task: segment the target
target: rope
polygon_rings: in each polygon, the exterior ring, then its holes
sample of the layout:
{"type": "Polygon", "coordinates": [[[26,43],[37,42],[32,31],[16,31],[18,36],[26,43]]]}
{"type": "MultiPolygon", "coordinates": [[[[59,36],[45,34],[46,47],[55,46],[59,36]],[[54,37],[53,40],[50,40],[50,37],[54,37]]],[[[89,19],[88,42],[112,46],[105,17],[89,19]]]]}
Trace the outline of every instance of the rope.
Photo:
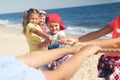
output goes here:
{"type": "Polygon", "coordinates": [[[116,53],[120,54],[120,49],[102,49],[97,52],[108,53],[116,53]]]}
{"type": "MultiPolygon", "coordinates": [[[[120,49],[102,49],[97,52],[106,53],[115,53],[120,54],[120,49]]],[[[74,43],[68,43],[65,45],[72,45],[74,43]]],[[[53,41],[57,42],[59,40],[53,39],[53,41]]]]}

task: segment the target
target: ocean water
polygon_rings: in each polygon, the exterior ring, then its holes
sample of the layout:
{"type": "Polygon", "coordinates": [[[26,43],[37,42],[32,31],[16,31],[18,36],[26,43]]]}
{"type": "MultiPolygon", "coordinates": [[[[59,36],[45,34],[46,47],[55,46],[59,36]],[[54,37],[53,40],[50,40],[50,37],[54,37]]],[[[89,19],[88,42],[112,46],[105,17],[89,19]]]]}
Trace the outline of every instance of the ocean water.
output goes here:
{"type": "MultiPolygon", "coordinates": [[[[71,34],[82,35],[92,31],[97,30],[103,27],[109,23],[111,21],[117,16],[120,14],[120,2],[118,2],[116,3],[104,4],[100,5],[84,6],[73,7],[69,8],[65,8],[53,9],[45,10],[48,14],[51,13],[56,13],[60,14],[64,24],[67,28],[68,29],[64,31],[68,34],[71,34]]],[[[22,24],[21,26],[22,18],[22,12],[18,12],[20,13],[12,13],[4,14],[0,14],[0,26],[9,27],[22,30],[22,24]]],[[[107,35],[107,37],[109,37],[112,35],[107,35]]]]}

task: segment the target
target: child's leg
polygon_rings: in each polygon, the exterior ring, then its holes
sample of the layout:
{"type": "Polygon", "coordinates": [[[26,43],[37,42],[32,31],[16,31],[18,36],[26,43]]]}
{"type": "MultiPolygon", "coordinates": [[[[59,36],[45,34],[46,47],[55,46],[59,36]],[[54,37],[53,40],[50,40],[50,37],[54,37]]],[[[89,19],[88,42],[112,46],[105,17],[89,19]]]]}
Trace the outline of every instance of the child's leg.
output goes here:
{"type": "Polygon", "coordinates": [[[23,61],[30,66],[36,68],[40,68],[40,67],[45,65],[49,63],[51,61],[53,61],[65,55],[69,54],[73,54],[73,55],[79,51],[83,46],[74,46],[74,47],[60,48],[50,50],[44,51],[36,51],[29,54],[28,54],[21,56],[16,57],[17,59],[18,60],[23,61]]]}
{"type": "Polygon", "coordinates": [[[44,72],[45,75],[47,80],[57,80],[55,79],[60,80],[68,80],[75,74],[82,64],[87,57],[93,54],[95,54],[99,49],[100,51],[100,48],[93,46],[88,46],[83,48],[79,51],[81,52],[79,52],[74,55],[68,60],[66,61],[57,68],[56,70],[52,71],[48,71],[44,72]]]}

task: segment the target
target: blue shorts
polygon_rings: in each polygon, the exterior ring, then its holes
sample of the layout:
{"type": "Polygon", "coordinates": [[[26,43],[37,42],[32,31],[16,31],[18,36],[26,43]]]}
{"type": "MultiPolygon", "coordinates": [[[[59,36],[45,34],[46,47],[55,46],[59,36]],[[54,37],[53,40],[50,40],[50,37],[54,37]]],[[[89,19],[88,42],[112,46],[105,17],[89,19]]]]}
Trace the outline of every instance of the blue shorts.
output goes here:
{"type": "Polygon", "coordinates": [[[12,57],[8,56],[10,57],[6,56],[0,56],[0,80],[46,80],[44,74],[42,72],[35,69],[31,67],[30,67],[23,62],[17,61],[15,57],[12,57]]]}

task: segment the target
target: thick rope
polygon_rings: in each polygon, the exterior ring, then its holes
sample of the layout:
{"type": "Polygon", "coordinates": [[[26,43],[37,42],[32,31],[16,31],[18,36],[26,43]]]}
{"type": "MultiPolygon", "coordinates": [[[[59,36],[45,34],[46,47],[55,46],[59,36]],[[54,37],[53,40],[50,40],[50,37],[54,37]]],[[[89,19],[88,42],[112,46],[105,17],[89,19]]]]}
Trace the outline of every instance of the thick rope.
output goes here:
{"type": "Polygon", "coordinates": [[[97,52],[108,53],[116,53],[120,54],[120,49],[102,49],[97,52]]]}

